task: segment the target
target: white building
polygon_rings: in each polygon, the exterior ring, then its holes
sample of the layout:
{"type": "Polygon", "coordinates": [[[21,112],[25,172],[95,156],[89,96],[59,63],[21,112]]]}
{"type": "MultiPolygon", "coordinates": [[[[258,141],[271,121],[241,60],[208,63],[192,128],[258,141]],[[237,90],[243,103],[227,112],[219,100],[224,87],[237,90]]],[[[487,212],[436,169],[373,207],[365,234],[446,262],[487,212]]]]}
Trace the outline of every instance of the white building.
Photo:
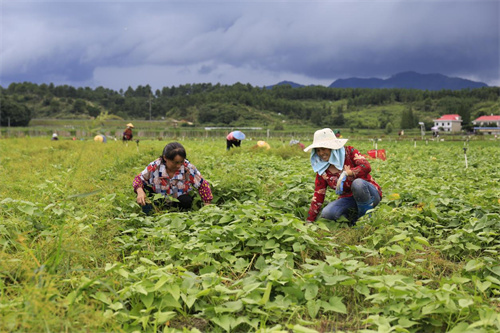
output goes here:
{"type": "Polygon", "coordinates": [[[442,116],[438,119],[434,119],[434,125],[431,129],[436,132],[442,129],[443,132],[457,132],[461,131],[461,126],[462,120],[460,115],[456,114],[447,114],[449,115],[444,115],[442,116]]]}
{"type": "Polygon", "coordinates": [[[474,131],[488,134],[500,134],[500,115],[492,115],[488,116],[482,116],[472,121],[472,123],[475,127],[474,126],[474,131]]]}

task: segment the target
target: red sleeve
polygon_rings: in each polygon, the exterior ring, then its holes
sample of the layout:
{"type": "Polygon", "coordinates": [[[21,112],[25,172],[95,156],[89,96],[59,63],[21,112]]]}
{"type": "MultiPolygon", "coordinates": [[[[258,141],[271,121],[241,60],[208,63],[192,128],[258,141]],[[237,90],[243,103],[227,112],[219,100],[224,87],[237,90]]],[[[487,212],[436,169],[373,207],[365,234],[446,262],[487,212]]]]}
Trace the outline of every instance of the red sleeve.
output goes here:
{"type": "Polygon", "coordinates": [[[371,166],[365,156],[361,154],[358,150],[352,147],[348,147],[347,152],[348,150],[348,157],[351,161],[354,166],[355,167],[350,167],[353,172],[355,176],[355,178],[365,178],[370,174],[371,170],[371,166]]]}
{"type": "Polygon", "coordinates": [[[323,203],[326,193],[327,186],[327,182],[320,176],[316,173],[315,189],[312,201],[310,207],[308,215],[307,221],[311,222],[315,221],[323,203]]]}
{"type": "Polygon", "coordinates": [[[209,203],[212,201],[213,197],[209,184],[206,180],[203,180],[202,184],[199,186],[198,191],[204,203],[209,203]]]}
{"type": "Polygon", "coordinates": [[[136,176],[133,181],[133,187],[135,193],[139,187],[143,188],[143,183],[141,178],[141,174],[140,174],[136,176]]]}

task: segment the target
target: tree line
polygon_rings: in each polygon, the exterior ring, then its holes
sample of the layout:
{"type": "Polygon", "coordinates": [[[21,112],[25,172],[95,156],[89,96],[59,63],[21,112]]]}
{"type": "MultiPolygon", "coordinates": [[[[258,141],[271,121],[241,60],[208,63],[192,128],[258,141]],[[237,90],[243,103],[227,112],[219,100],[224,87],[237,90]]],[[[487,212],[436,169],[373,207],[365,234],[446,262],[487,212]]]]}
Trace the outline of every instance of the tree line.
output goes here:
{"type": "Polygon", "coordinates": [[[406,89],[332,88],[320,86],[312,86],[293,88],[289,85],[278,85],[268,88],[238,83],[231,85],[204,83],[165,87],[154,91],[149,85],[117,91],[102,87],[95,88],[83,87],[77,88],[67,85],[24,83],[12,83],[6,88],[0,87],[0,122],[2,126],[27,126],[31,118],[87,118],[96,117],[105,112],[118,118],[127,119],[158,119],[171,118],[188,121],[200,125],[271,125],[280,126],[281,119],[298,123],[307,123],[317,126],[384,128],[388,126],[404,128],[414,128],[422,118],[430,119],[440,114],[456,113],[462,116],[463,125],[467,126],[476,117],[486,114],[491,110],[498,110],[500,91],[500,87],[485,87],[476,89],[429,91],[406,89]],[[366,116],[374,118],[373,122],[363,122],[350,115],[360,111],[365,112],[366,116]],[[378,108],[376,116],[369,114],[369,109],[378,108]],[[395,117],[396,105],[399,114],[395,117]]]}

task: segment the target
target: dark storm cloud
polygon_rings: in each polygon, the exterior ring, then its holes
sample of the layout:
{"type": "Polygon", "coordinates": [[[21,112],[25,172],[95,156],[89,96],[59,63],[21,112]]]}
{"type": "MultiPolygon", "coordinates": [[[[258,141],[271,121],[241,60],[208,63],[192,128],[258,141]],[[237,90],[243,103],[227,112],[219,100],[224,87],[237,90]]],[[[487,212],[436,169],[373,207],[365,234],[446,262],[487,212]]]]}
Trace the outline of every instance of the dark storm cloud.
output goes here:
{"type": "Polygon", "coordinates": [[[411,70],[423,73],[439,73],[482,81],[492,85],[500,85],[499,2],[494,0],[416,1],[306,1],[216,1],[153,1],[148,2],[122,1],[38,1],[24,2],[3,0],[1,10],[0,85],[21,81],[65,83],[70,82],[74,85],[104,85],[115,89],[144,84],[169,86],[197,82],[208,82],[230,84],[237,82],[265,85],[287,80],[305,84],[329,84],[337,78],[356,77],[388,77],[398,72],[411,70]]]}

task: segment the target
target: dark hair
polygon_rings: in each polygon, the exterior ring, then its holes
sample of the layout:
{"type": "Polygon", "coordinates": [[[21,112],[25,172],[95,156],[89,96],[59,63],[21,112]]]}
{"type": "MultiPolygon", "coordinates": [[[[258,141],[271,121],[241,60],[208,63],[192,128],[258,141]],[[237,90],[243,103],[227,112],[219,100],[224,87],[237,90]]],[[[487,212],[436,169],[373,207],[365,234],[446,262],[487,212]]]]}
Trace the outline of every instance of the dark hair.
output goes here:
{"type": "Polygon", "coordinates": [[[177,155],[181,156],[184,160],[186,157],[186,153],[185,149],[180,143],[176,142],[171,142],[165,146],[163,151],[162,156],[163,157],[169,160],[173,160],[177,155]]]}

